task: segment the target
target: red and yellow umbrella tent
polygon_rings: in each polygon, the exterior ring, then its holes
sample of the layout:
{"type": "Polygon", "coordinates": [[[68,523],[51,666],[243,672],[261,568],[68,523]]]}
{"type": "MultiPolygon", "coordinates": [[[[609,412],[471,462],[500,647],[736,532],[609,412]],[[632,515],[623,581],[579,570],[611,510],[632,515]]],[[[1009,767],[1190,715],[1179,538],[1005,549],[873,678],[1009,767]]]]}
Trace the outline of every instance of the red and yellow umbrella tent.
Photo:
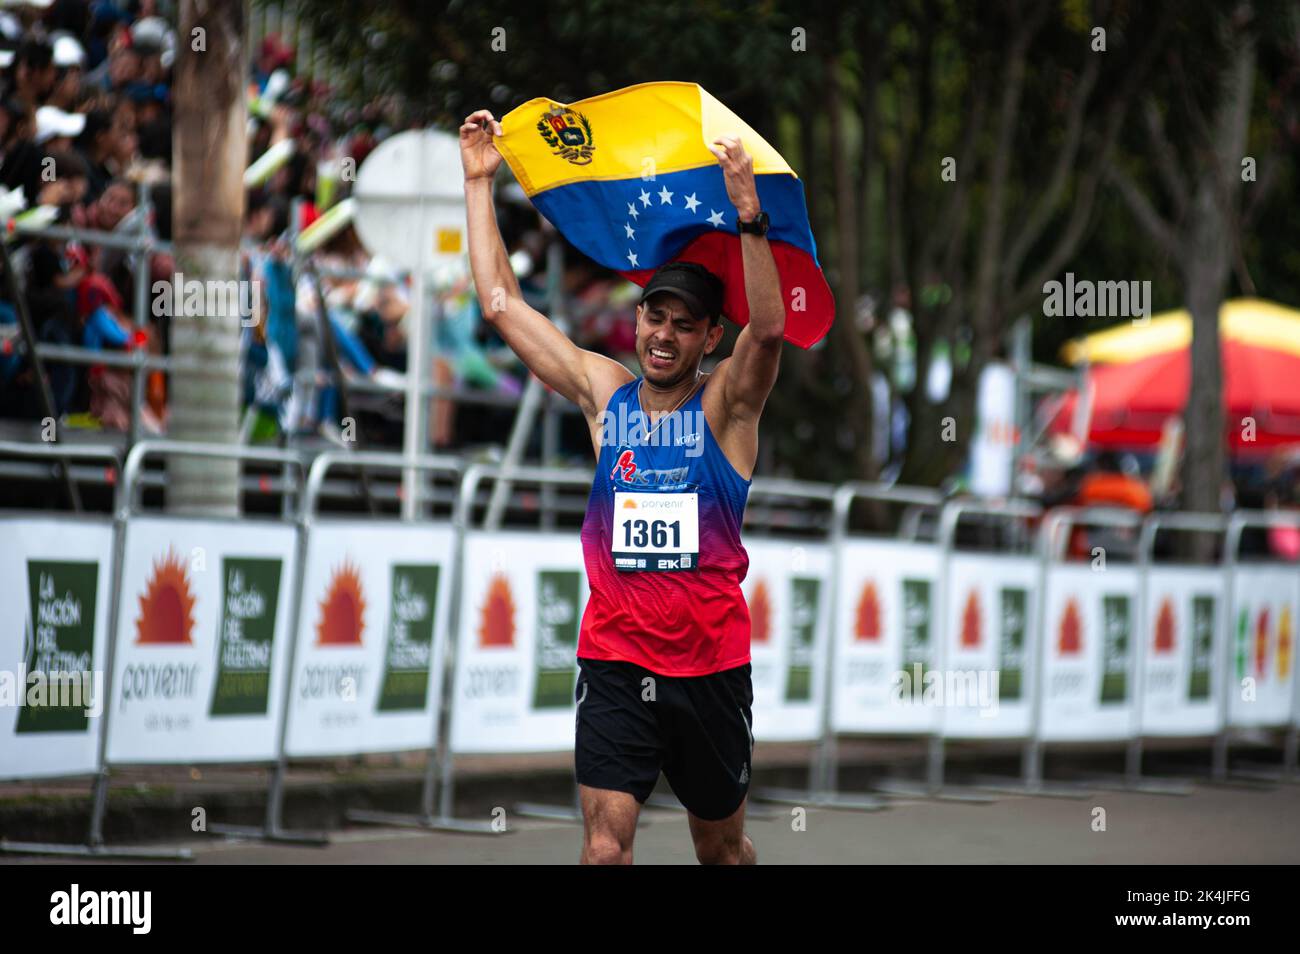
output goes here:
{"type": "MultiPolygon", "coordinates": [[[[1062,355],[1072,364],[1086,363],[1091,412],[1087,440],[1091,446],[1135,450],[1155,450],[1167,419],[1184,413],[1191,377],[1190,354],[1192,327],[1190,312],[1181,309],[1152,316],[1148,323],[1119,326],[1067,343],[1062,355]]],[[[1259,298],[1225,301],[1219,314],[1226,432],[1229,450],[1237,456],[1268,452],[1280,446],[1300,444],[1300,312],[1259,298]]],[[[1078,392],[1069,392],[1054,415],[1049,430],[1055,433],[1069,432],[1079,398],[1078,392]]]]}

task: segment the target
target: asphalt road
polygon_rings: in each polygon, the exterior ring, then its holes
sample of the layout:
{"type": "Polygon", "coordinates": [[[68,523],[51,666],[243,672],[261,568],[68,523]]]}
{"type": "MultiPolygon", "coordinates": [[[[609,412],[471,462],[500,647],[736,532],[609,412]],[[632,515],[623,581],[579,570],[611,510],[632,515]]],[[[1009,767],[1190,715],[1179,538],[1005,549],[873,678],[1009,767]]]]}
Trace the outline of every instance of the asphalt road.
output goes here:
{"type": "MultiPolygon", "coordinates": [[[[895,798],[884,811],[856,812],[808,808],[804,830],[797,830],[791,807],[766,806],[768,815],[748,821],[760,863],[798,864],[901,863],[980,864],[1300,864],[1300,785],[1280,785],[1274,788],[1198,787],[1185,797],[1096,790],[1083,799],[1000,795],[987,804],[895,798]],[[1104,809],[1105,830],[1095,830],[1100,809],[1104,809]]],[[[315,848],[213,839],[189,842],[199,864],[568,864],[577,861],[581,831],[575,824],[509,818],[514,830],[505,834],[471,835],[360,826],[333,833],[329,847],[315,848]]],[[[692,864],[694,860],[685,814],[659,809],[646,809],[638,833],[634,859],[641,864],[692,864]]]]}

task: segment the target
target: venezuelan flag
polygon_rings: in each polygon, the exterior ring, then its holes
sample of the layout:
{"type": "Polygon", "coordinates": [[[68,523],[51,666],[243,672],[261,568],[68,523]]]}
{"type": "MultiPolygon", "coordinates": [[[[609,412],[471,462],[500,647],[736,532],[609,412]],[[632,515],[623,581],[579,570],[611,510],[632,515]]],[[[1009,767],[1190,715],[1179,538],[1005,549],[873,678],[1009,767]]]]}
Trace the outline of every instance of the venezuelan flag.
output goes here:
{"type": "Polygon", "coordinates": [[[570,104],[535,98],[508,113],[501,121],[503,135],[494,142],[536,208],[577,248],[594,260],[644,287],[656,268],[672,260],[703,263],[725,282],[724,315],[743,326],[748,315],[737,214],[727,195],[722,170],[707,146],[724,133],[738,135],[753,159],[759,202],[770,218],[768,237],[779,273],[787,311],[785,339],[806,349],[825,336],[834,316],[834,300],[817,259],[801,182],[781,156],[745,123],[696,83],[660,82],[637,85],[570,104]]]}

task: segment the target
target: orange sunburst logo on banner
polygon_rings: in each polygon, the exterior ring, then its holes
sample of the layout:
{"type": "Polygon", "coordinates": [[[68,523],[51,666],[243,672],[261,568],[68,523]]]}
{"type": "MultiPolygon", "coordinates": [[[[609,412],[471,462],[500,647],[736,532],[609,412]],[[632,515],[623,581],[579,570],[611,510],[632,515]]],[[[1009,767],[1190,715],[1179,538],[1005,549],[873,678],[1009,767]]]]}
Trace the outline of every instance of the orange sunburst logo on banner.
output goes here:
{"type": "Polygon", "coordinates": [[[1082,634],[1082,623],[1076,598],[1070,598],[1067,602],[1062,617],[1059,631],[1058,652],[1062,655],[1073,655],[1081,652],[1082,634]]]}
{"type": "Polygon", "coordinates": [[[855,639],[859,641],[878,641],[881,636],[881,610],[877,591],[873,581],[868,581],[864,586],[857,605],[854,633],[855,639]]]}
{"type": "Polygon", "coordinates": [[[1268,655],[1269,611],[1268,607],[1263,607],[1258,614],[1256,626],[1256,642],[1255,646],[1256,654],[1256,674],[1262,678],[1267,672],[1268,655]]]}
{"type": "Polygon", "coordinates": [[[1278,674],[1280,679],[1285,680],[1289,675],[1291,666],[1293,646],[1292,620],[1290,606],[1284,604],[1281,610],[1279,620],[1278,649],[1278,674]]]}
{"type": "Polygon", "coordinates": [[[749,603],[749,607],[751,618],[751,638],[753,642],[766,644],[770,641],[772,608],[767,585],[765,581],[760,579],[755,585],[749,603]]]}
{"type": "Polygon", "coordinates": [[[1176,624],[1172,602],[1167,596],[1162,602],[1156,620],[1154,638],[1154,653],[1167,653],[1174,650],[1176,639],[1176,624]]]}
{"type": "Polygon", "coordinates": [[[155,560],[144,592],[139,597],[139,613],[136,623],[139,645],[192,645],[192,635],[195,623],[193,614],[196,602],[184,563],[180,557],[169,547],[165,555],[155,560]]]}
{"type": "Polygon", "coordinates": [[[486,597],[481,609],[481,620],[479,630],[480,648],[514,646],[515,624],[515,606],[509,580],[504,574],[498,573],[493,578],[489,585],[486,597]]]}
{"type": "Polygon", "coordinates": [[[319,603],[319,615],[316,627],[318,646],[361,646],[364,626],[364,611],[366,606],[359,568],[347,558],[333,571],[324,596],[319,603]]]}
{"type": "Polygon", "coordinates": [[[964,648],[978,648],[981,641],[981,615],[978,592],[972,589],[968,595],[963,612],[961,627],[960,645],[964,648]]]}

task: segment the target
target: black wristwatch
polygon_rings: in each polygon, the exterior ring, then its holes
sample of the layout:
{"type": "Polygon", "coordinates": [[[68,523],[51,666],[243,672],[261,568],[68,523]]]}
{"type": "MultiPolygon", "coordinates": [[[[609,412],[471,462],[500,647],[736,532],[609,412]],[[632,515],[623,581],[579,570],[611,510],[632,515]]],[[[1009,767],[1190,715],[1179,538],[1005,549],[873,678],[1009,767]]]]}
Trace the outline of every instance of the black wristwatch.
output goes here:
{"type": "Polygon", "coordinates": [[[763,236],[767,234],[769,227],[769,217],[766,211],[760,211],[751,222],[746,222],[738,219],[737,229],[741,233],[753,234],[763,236]]]}

